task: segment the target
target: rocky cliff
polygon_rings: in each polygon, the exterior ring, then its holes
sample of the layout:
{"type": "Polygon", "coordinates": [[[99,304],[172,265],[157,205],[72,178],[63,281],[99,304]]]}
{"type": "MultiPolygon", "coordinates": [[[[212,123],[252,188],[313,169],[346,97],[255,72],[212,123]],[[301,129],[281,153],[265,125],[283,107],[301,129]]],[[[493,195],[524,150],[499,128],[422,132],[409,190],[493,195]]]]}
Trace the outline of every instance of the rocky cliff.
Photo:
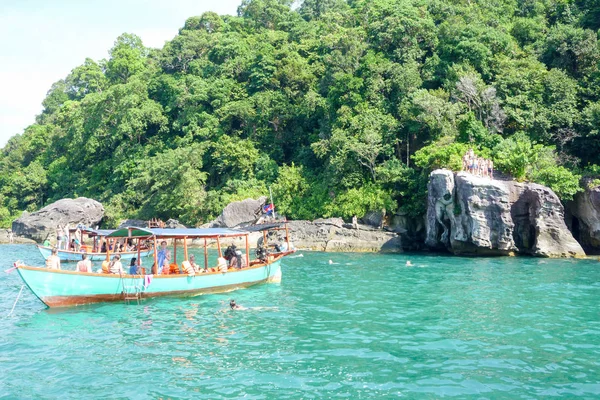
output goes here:
{"type": "Polygon", "coordinates": [[[564,209],[556,194],[546,187],[537,184],[492,180],[461,172],[456,174],[448,170],[436,170],[431,173],[429,182],[426,227],[426,245],[435,249],[446,249],[456,254],[477,255],[506,255],[514,253],[520,253],[546,257],[570,257],[585,256],[584,251],[568,229],[564,221],[564,209]]]}
{"type": "Polygon", "coordinates": [[[289,221],[290,238],[297,248],[336,252],[402,252],[401,238],[396,233],[388,232],[365,225],[359,224],[354,227],[350,224],[345,224],[341,218],[331,218],[312,221],[289,221]]]}
{"type": "Polygon", "coordinates": [[[15,235],[29,238],[40,242],[44,241],[48,236],[52,241],[56,239],[55,229],[59,224],[63,225],[68,224],[75,227],[78,223],[87,226],[95,226],[99,224],[104,216],[104,208],[99,202],[87,198],[81,197],[76,199],[62,199],[30,214],[26,213],[12,223],[12,229],[15,235]]]}
{"type": "Polygon", "coordinates": [[[568,204],[569,215],[567,221],[574,235],[587,253],[592,254],[600,254],[600,186],[596,185],[594,181],[590,179],[586,179],[582,183],[586,191],[577,194],[572,202],[568,204]]]}

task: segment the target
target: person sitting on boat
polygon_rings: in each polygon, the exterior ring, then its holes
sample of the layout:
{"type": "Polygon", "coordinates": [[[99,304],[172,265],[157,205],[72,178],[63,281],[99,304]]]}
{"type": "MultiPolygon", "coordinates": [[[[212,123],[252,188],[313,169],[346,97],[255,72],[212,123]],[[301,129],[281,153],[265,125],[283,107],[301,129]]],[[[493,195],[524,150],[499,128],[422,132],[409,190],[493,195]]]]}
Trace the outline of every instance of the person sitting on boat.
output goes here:
{"type": "Polygon", "coordinates": [[[78,272],[86,272],[91,273],[92,271],[93,273],[91,260],[89,260],[87,254],[82,254],[82,260],[77,263],[76,270],[78,272]]]}
{"type": "Polygon", "coordinates": [[[57,254],[58,250],[55,246],[52,250],[52,254],[46,259],[46,267],[49,269],[55,269],[59,270],[61,269],[60,264],[60,259],[57,254]]]}
{"type": "Polygon", "coordinates": [[[230,268],[238,268],[237,264],[236,249],[237,251],[236,247],[233,243],[232,245],[228,246],[225,251],[223,255],[228,264],[229,269],[230,268]]]}
{"type": "Polygon", "coordinates": [[[134,275],[140,275],[141,267],[137,262],[137,259],[132,257],[129,269],[129,274],[134,275]]]}
{"type": "Polygon", "coordinates": [[[246,262],[246,258],[243,256],[241,251],[240,250],[236,250],[235,255],[236,263],[237,261],[235,268],[240,269],[247,267],[246,262]]]}
{"type": "Polygon", "coordinates": [[[208,272],[207,269],[203,268],[200,267],[195,261],[195,254],[194,256],[193,254],[189,256],[189,262],[192,267],[195,271],[197,273],[204,273],[208,272]]]}
{"type": "Polygon", "coordinates": [[[43,246],[46,247],[50,247],[51,245],[49,238],[50,237],[46,237],[46,238],[43,243],[43,246]]]}
{"type": "Polygon", "coordinates": [[[77,251],[76,249],[77,247],[75,241],[75,239],[72,239],[70,243],[69,250],[73,251],[77,251]]]}
{"type": "Polygon", "coordinates": [[[106,253],[107,251],[107,245],[106,241],[103,240],[101,246],[101,253],[106,253]]]}
{"type": "Polygon", "coordinates": [[[161,247],[157,255],[158,265],[158,269],[157,273],[160,274],[162,273],[164,262],[166,256],[167,248],[167,244],[166,240],[161,242],[161,247]]]}
{"type": "Polygon", "coordinates": [[[220,272],[225,273],[223,272],[227,272],[227,261],[224,257],[220,256],[222,257],[218,257],[217,262],[217,267],[219,271],[220,272]]]}
{"type": "Polygon", "coordinates": [[[109,265],[109,273],[114,274],[123,274],[123,267],[121,261],[120,262],[121,256],[117,253],[113,258],[109,265]]]}

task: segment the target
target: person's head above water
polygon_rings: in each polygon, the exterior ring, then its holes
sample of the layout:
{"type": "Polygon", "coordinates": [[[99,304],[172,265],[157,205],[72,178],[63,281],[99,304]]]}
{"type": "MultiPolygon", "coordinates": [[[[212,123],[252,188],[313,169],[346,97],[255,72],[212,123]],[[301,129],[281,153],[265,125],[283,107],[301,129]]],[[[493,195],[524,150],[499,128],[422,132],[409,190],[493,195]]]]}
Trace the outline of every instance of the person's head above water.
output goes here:
{"type": "Polygon", "coordinates": [[[232,309],[236,308],[237,304],[236,304],[235,300],[230,300],[230,306],[232,309]]]}

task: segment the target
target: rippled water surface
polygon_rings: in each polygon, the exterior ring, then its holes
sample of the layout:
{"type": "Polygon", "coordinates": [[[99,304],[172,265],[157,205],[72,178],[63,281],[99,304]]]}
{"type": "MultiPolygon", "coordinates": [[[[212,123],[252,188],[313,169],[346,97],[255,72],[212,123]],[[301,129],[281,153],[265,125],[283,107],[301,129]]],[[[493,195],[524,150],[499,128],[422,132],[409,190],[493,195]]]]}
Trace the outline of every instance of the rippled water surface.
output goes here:
{"type": "MultiPolygon", "coordinates": [[[[414,255],[333,254],[302,252],[303,257],[284,259],[282,283],[261,285],[235,292],[191,298],[145,300],[142,305],[104,304],[64,310],[48,310],[25,288],[12,316],[7,317],[22,284],[17,273],[0,275],[0,397],[46,399],[63,398],[245,398],[249,399],[386,398],[579,398],[600,399],[600,262],[589,260],[547,260],[528,258],[494,258],[478,259],[414,255]],[[250,309],[230,311],[226,305],[231,298],[250,309]],[[407,259],[415,266],[406,267],[407,259]]],[[[3,271],[17,259],[40,265],[42,260],[33,246],[0,246],[0,260],[3,271]]]]}

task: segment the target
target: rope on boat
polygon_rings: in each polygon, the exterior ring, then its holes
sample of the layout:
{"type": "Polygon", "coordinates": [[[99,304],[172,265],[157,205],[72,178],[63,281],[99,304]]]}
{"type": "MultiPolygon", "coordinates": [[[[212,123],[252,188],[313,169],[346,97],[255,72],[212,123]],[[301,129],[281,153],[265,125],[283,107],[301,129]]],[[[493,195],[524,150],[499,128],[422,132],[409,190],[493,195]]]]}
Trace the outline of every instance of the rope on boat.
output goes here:
{"type": "Polygon", "coordinates": [[[19,299],[25,285],[22,285],[20,290],[15,301],[11,310],[7,317],[10,317],[12,314],[19,299]]]}

